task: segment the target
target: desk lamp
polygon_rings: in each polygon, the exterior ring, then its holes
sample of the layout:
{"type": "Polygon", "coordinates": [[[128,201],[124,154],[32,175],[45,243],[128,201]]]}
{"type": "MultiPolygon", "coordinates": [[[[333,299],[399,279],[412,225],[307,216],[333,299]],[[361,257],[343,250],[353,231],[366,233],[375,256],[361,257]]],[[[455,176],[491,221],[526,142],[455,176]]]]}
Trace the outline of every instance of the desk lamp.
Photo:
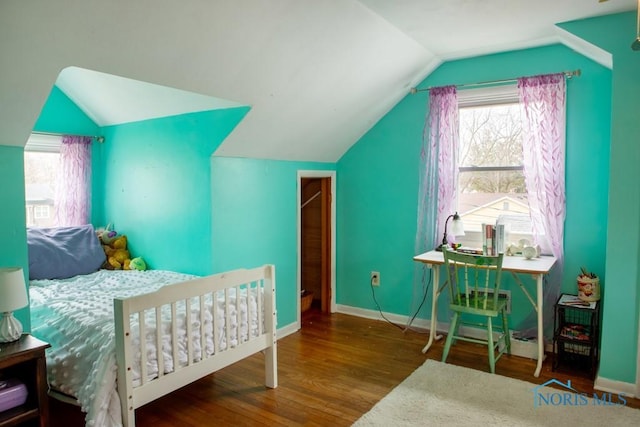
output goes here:
{"type": "Polygon", "coordinates": [[[453,219],[452,223],[452,227],[451,234],[454,236],[465,236],[464,227],[462,221],[460,217],[457,212],[455,214],[449,215],[445,221],[444,233],[442,243],[435,249],[438,251],[442,251],[444,247],[448,247],[447,234],[447,228],[449,220],[453,219]]]}
{"type": "Polygon", "coordinates": [[[4,343],[16,341],[21,337],[23,330],[22,324],[13,315],[13,311],[17,310],[28,305],[28,301],[23,271],[21,267],[11,267],[7,268],[0,268],[0,312],[3,316],[0,320],[0,343],[4,343]]]}

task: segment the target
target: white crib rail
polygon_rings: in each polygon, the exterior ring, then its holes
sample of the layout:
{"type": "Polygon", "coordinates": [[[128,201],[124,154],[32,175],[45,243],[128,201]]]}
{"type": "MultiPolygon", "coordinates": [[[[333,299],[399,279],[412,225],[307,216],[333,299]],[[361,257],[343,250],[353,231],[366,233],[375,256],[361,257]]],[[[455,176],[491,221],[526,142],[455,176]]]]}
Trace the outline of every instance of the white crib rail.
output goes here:
{"type": "Polygon", "coordinates": [[[124,426],[133,426],[135,422],[134,413],[135,409],[157,398],[257,352],[265,350],[265,385],[274,389],[277,385],[276,317],[275,302],[275,267],[271,264],[259,268],[236,270],[166,286],[155,292],[125,299],[114,299],[114,308],[118,373],[118,391],[121,402],[124,426]],[[163,310],[167,311],[170,306],[170,334],[172,369],[168,369],[167,361],[163,352],[163,327],[169,319],[161,314],[163,310]],[[207,333],[205,326],[207,300],[211,301],[212,328],[208,333],[213,341],[213,353],[206,352],[207,333]],[[186,364],[180,364],[178,346],[185,339],[186,364]],[[158,372],[149,373],[149,351],[153,357],[158,372]],[[180,338],[178,323],[182,319],[186,326],[186,337],[180,338]],[[217,324],[221,313],[226,327],[220,336],[217,324]],[[253,313],[257,322],[257,334],[252,333],[251,321],[253,313]],[[240,302],[242,298],[246,298],[246,314],[241,315],[240,302]],[[215,298],[224,294],[224,303],[220,309],[215,298]],[[247,325],[244,340],[241,325],[246,315],[247,325]],[[194,330],[194,306],[197,312],[198,330],[194,330]],[[154,335],[151,348],[147,346],[147,335],[154,335]],[[139,348],[133,348],[134,335],[139,337],[139,348]],[[134,385],[134,367],[138,367],[139,377],[134,385]],[[256,306],[254,314],[250,300],[251,295],[255,298],[256,306]],[[199,355],[196,351],[193,337],[199,340],[199,355]],[[149,318],[153,319],[154,332],[147,323],[149,318]],[[231,327],[233,315],[236,322],[235,331],[231,327]],[[222,337],[227,345],[223,348],[220,344],[222,337]],[[236,303],[231,305],[232,293],[236,303]],[[237,341],[232,345],[234,332],[237,341]],[[139,360],[134,356],[139,352],[139,360]]]}

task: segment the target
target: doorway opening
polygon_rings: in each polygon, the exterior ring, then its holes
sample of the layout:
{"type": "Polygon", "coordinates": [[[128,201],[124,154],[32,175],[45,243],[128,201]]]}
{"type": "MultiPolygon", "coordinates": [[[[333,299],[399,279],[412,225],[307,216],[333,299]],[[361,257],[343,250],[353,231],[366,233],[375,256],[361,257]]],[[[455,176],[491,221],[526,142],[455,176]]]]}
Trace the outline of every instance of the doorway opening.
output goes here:
{"type": "Polygon", "coordinates": [[[335,312],[335,171],[298,171],[298,197],[299,201],[298,222],[298,292],[299,296],[298,324],[300,327],[302,313],[312,309],[326,314],[335,312]]]}

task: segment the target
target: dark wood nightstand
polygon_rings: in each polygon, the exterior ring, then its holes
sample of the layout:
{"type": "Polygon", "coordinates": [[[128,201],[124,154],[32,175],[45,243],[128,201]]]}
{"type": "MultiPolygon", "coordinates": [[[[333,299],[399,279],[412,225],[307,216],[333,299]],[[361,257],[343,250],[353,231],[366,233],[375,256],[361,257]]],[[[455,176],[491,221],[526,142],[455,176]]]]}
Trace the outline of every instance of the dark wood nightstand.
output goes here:
{"type": "Polygon", "coordinates": [[[48,389],[46,373],[45,349],[51,345],[25,333],[19,340],[9,343],[0,344],[0,379],[16,378],[26,385],[28,394],[26,402],[22,405],[0,413],[0,427],[24,425],[32,425],[44,427],[49,425],[48,400],[47,393],[48,389]]]}

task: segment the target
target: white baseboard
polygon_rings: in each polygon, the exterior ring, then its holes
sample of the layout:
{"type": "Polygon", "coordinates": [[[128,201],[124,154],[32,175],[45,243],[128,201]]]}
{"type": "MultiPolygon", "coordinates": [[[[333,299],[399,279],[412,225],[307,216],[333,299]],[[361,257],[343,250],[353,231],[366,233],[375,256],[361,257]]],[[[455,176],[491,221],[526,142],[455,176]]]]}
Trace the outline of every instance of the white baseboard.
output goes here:
{"type": "Polygon", "coordinates": [[[277,337],[278,339],[283,338],[298,331],[299,329],[297,322],[294,322],[290,324],[277,329],[276,334],[277,332],[277,337]]]}
{"type": "MultiPolygon", "coordinates": [[[[537,340],[532,340],[524,341],[516,339],[512,337],[511,342],[511,354],[521,357],[537,360],[537,340]]],[[[336,305],[337,312],[365,318],[380,320],[384,320],[380,312],[373,310],[369,310],[343,305],[336,305]]],[[[462,326],[460,330],[465,336],[476,338],[482,338],[486,335],[484,330],[467,326],[462,326]]],[[[390,321],[399,325],[406,327],[410,317],[389,313],[382,313],[390,321]]],[[[411,329],[428,330],[430,327],[430,320],[426,319],[415,319],[411,325],[411,329]]],[[[449,322],[438,322],[437,334],[447,334],[449,327],[449,322]]],[[[552,351],[552,345],[546,345],[546,351],[552,351]]]]}
{"type": "Polygon", "coordinates": [[[640,397],[640,396],[636,396],[636,385],[632,383],[628,383],[620,381],[608,379],[597,375],[594,384],[594,389],[601,391],[606,392],[614,393],[619,395],[622,394],[627,397],[640,397]]]}

